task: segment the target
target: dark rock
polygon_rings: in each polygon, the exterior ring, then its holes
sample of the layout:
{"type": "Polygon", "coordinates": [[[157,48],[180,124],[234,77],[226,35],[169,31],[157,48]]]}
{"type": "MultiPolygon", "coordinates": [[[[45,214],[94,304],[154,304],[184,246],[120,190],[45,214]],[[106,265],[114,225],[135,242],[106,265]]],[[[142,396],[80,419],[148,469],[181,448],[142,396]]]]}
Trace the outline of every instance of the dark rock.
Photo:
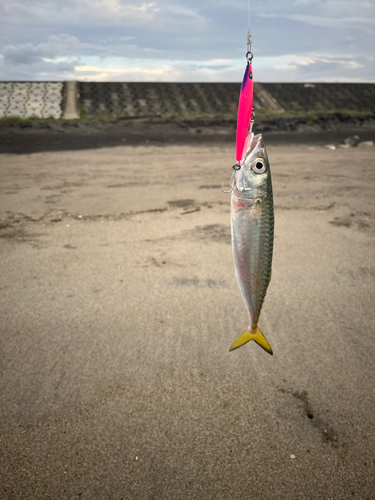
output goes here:
{"type": "Polygon", "coordinates": [[[346,144],[350,146],[351,147],[357,147],[360,141],[360,139],[358,135],[354,135],[349,137],[344,140],[344,144],[346,144]]]}

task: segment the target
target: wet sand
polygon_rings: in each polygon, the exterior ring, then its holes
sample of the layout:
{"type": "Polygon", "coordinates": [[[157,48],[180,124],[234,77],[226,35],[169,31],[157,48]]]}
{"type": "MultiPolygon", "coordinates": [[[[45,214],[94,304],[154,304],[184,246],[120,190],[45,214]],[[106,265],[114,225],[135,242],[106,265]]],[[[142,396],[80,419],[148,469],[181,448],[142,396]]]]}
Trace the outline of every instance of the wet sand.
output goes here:
{"type": "MultiPolygon", "coordinates": [[[[69,151],[102,148],[107,147],[143,145],[147,144],[156,146],[177,145],[191,146],[196,145],[216,147],[220,144],[232,148],[236,138],[236,121],[219,117],[215,119],[178,120],[146,119],[141,118],[124,120],[119,119],[86,121],[82,120],[0,120],[0,154],[27,154],[39,152],[69,151]]],[[[322,146],[333,143],[338,145],[348,137],[357,134],[361,141],[375,140],[375,118],[370,114],[366,118],[346,116],[344,123],[336,116],[324,116],[315,121],[306,116],[278,116],[256,121],[254,125],[254,133],[265,133],[268,144],[283,146],[297,144],[301,145],[322,146]]]]}
{"type": "Polygon", "coordinates": [[[230,345],[247,325],[247,314],[235,280],[230,243],[229,196],[221,192],[221,181],[229,182],[235,147],[223,145],[126,146],[93,150],[1,155],[0,240],[1,387],[0,426],[1,498],[10,499],[332,499],[374,499],[375,426],[374,421],[375,356],[374,337],[375,149],[328,149],[303,145],[267,146],[272,171],[276,224],[273,274],[259,323],[274,351],[273,358],[252,342],[229,354],[230,345]]]}

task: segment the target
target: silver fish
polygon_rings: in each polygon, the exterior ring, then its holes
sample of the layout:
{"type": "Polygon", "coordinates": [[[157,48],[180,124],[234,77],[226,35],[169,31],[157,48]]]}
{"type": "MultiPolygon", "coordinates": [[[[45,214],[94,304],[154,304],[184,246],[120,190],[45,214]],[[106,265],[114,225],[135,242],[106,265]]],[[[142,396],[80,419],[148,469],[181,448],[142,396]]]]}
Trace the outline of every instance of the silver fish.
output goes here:
{"type": "Polygon", "coordinates": [[[271,276],[274,233],[274,217],[271,175],[267,154],[261,134],[255,136],[251,132],[247,138],[244,149],[244,154],[232,177],[231,212],[231,224],[232,246],[236,276],[241,293],[249,313],[250,321],[249,326],[230,347],[230,351],[236,349],[249,341],[253,340],[269,353],[273,354],[272,349],[258,326],[259,317],[271,276]]]}

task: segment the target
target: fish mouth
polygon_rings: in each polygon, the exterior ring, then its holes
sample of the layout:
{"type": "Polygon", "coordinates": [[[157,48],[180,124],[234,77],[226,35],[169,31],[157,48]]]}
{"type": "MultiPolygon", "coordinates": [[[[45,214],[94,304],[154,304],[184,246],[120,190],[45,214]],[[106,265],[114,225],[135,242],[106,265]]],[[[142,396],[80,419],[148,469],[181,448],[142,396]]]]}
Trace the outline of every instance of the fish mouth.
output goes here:
{"type": "Polygon", "coordinates": [[[242,158],[240,162],[241,166],[245,163],[246,163],[247,158],[256,150],[264,150],[264,145],[262,133],[255,135],[252,131],[247,137],[242,158]]]}

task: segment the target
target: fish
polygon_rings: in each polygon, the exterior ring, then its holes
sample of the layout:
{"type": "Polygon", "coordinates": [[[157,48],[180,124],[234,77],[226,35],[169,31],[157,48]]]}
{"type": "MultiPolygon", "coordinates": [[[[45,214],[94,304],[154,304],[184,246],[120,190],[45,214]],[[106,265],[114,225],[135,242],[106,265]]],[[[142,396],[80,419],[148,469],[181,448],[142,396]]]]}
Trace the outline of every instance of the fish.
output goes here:
{"type": "Polygon", "coordinates": [[[250,130],[245,142],[241,161],[235,165],[232,176],[231,207],[231,239],[236,279],[249,314],[250,322],[248,327],[229,348],[232,351],[253,340],[271,355],[273,354],[272,348],[258,326],[259,318],[271,276],[274,235],[274,213],[271,174],[267,152],[261,134],[255,135],[250,130]]]}

